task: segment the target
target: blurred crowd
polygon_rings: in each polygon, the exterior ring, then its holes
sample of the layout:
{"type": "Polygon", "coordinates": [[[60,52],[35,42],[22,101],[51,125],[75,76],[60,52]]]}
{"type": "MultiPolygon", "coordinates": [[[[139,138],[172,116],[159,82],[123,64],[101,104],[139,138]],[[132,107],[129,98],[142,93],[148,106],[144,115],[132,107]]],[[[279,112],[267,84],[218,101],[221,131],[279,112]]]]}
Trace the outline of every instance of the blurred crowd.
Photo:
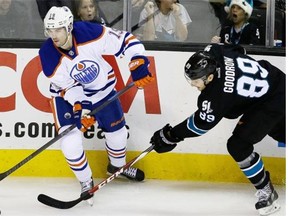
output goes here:
{"type": "MultiPolygon", "coordinates": [[[[85,21],[94,22],[118,29],[123,29],[123,13],[130,13],[131,21],[131,29],[125,29],[130,31],[140,39],[144,41],[168,41],[202,43],[219,42],[234,44],[265,45],[266,23],[266,9],[267,4],[266,0],[211,0],[207,1],[199,0],[134,0],[128,1],[131,6],[132,10],[127,11],[124,6],[124,0],[19,0],[0,0],[0,39],[44,39],[43,28],[43,19],[48,10],[53,6],[68,6],[73,12],[75,21],[85,21]]],[[[280,46],[285,46],[286,8],[286,0],[275,0],[275,22],[274,37],[275,41],[281,41],[280,46]]]]}

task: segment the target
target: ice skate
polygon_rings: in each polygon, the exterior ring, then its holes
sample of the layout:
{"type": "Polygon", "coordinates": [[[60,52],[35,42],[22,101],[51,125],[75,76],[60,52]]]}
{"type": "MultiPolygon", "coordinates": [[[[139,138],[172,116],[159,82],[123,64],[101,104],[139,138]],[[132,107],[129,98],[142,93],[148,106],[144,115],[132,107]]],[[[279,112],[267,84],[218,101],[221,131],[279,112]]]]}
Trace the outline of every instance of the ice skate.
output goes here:
{"type": "Polygon", "coordinates": [[[280,209],[280,205],[277,203],[278,195],[273,186],[271,182],[269,180],[269,182],[263,189],[259,189],[256,193],[256,197],[258,197],[258,201],[255,205],[255,207],[258,211],[261,216],[268,215],[269,215],[279,210],[280,209]]]}
{"type": "Polygon", "coordinates": [[[85,199],[89,205],[92,206],[93,204],[93,198],[94,194],[89,194],[88,191],[92,189],[94,187],[94,183],[92,177],[91,179],[85,182],[80,182],[81,186],[81,195],[79,196],[84,197],[85,197],[84,201],[85,199]]]}
{"type": "MultiPolygon", "coordinates": [[[[137,168],[131,167],[130,167],[124,171],[124,172],[119,175],[128,179],[136,181],[143,181],[145,177],[145,175],[143,171],[137,168]]],[[[107,167],[107,174],[110,175],[111,175],[116,172],[119,168],[114,166],[110,163],[109,163],[107,167]]]]}

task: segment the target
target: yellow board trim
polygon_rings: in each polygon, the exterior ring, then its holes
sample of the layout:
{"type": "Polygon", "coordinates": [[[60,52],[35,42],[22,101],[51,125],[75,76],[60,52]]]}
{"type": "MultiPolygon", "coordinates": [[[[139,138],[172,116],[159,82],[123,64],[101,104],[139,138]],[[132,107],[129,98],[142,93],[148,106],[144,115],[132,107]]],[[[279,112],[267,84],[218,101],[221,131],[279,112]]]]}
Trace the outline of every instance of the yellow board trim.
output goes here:
{"type": "MultiPolygon", "coordinates": [[[[150,179],[177,180],[207,181],[212,182],[227,182],[248,183],[248,181],[240,170],[238,166],[229,155],[223,155],[176,153],[169,153],[159,154],[152,152],[137,163],[136,166],[144,170],[147,178],[150,179]]],[[[66,163],[64,156],[60,150],[46,150],[28,162],[10,176],[57,177],[73,177],[74,175],[66,163]]],[[[285,185],[286,180],[285,167],[286,162],[285,158],[263,157],[265,168],[270,171],[272,180],[276,184],[285,185]]],[[[106,178],[107,155],[106,151],[100,151],[88,150],[86,154],[93,173],[93,178],[106,178]]],[[[1,165],[0,172],[6,171],[34,152],[36,150],[0,150],[1,165]]],[[[140,152],[132,151],[127,153],[127,162],[141,153],[140,152]]]]}

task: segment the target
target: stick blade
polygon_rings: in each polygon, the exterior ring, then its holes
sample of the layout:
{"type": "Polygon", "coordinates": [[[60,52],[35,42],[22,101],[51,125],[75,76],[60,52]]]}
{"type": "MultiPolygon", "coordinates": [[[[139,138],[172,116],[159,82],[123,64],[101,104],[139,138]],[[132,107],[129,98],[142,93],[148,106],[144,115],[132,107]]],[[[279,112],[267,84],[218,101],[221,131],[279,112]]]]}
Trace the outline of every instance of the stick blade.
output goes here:
{"type": "Polygon", "coordinates": [[[4,173],[0,173],[0,181],[1,181],[9,175],[10,174],[7,175],[5,171],[4,173]]]}
{"type": "Polygon", "coordinates": [[[64,201],[58,200],[44,194],[39,194],[37,198],[39,202],[40,202],[45,205],[56,208],[61,209],[69,209],[73,207],[83,200],[81,197],[75,200],[71,201],[64,201]]]}

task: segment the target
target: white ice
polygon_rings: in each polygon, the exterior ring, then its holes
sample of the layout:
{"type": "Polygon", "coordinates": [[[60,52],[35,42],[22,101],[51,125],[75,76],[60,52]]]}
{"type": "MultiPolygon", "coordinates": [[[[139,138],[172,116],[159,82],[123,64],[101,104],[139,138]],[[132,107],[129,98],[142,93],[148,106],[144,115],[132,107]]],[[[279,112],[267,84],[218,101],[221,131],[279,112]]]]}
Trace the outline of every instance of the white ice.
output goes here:
{"type": "MultiPolygon", "coordinates": [[[[70,209],[64,210],[57,209],[43,205],[37,200],[37,196],[42,193],[64,201],[70,201],[78,198],[80,191],[80,184],[73,178],[36,178],[8,177],[0,182],[0,206],[1,216],[38,216],[43,215],[48,216],[125,216],[177,216],[254,216],[259,215],[254,206],[256,200],[254,188],[249,184],[221,183],[207,183],[187,181],[175,181],[153,180],[149,179],[141,183],[128,181],[120,179],[115,179],[99,190],[95,194],[93,207],[89,206],[87,202],[83,201],[70,209]]],[[[279,203],[281,207],[280,211],[271,216],[284,216],[286,212],[286,199],[285,186],[276,186],[275,187],[279,195],[279,203]]],[[[94,179],[96,184],[104,179],[94,179]]]]}

